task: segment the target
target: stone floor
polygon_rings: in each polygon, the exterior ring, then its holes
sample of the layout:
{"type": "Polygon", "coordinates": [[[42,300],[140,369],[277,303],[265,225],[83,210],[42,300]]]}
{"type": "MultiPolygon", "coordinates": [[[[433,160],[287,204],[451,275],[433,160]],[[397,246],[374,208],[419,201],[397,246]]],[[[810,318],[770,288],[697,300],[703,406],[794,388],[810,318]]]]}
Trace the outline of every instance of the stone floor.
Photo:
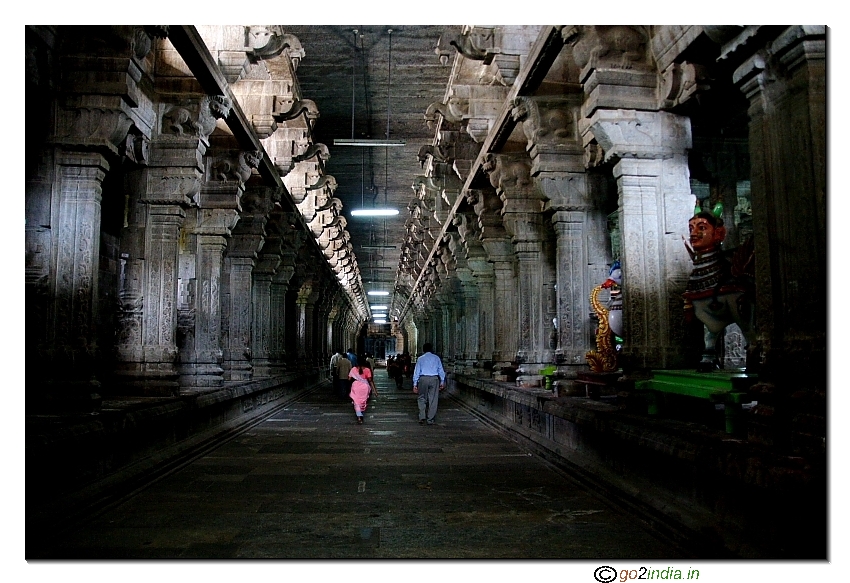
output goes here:
{"type": "Polygon", "coordinates": [[[274,558],[322,559],[337,558],[612,558],[685,559],[685,552],[649,531],[637,517],[629,516],[500,435],[449,397],[441,400],[436,426],[422,426],[417,423],[416,401],[407,378],[403,390],[394,389],[382,368],[375,375],[381,397],[370,402],[364,425],[357,425],[351,404],[333,396],[329,388],[318,389],[218,448],[83,524],[48,549],[28,549],[28,557],[59,559],[274,558]]]}

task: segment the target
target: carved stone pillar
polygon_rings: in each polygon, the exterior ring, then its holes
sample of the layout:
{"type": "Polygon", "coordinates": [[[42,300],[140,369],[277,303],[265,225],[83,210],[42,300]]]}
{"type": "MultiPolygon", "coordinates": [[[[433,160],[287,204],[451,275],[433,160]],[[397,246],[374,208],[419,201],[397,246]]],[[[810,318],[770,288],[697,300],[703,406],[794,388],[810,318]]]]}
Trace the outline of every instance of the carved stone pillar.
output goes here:
{"type": "Polygon", "coordinates": [[[58,357],[50,364],[56,378],[85,383],[94,381],[97,350],[94,328],[97,316],[98,258],[100,247],[101,202],[102,183],[109,166],[102,154],[61,152],[56,159],[59,186],[58,207],[58,221],[55,228],[56,252],[56,269],[52,294],[54,298],[54,336],[51,343],[58,357]]]}
{"type": "Polygon", "coordinates": [[[298,291],[296,303],[296,313],[295,318],[296,326],[297,348],[297,356],[299,365],[299,369],[306,369],[312,364],[313,350],[313,325],[312,327],[313,312],[317,294],[312,280],[308,280],[303,283],[298,291]]]}
{"type": "Polygon", "coordinates": [[[488,369],[493,365],[495,344],[495,306],[494,302],[495,278],[493,265],[485,260],[468,261],[473,272],[478,308],[477,320],[478,326],[472,331],[477,338],[477,354],[478,366],[488,369]]]}
{"type": "Polygon", "coordinates": [[[557,308],[554,316],[557,320],[556,361],[562,365],[561,374],[573,378],[579,367],[583,367],[592,332],[589,317],[588,295],[598,272],[603,268],[607,257],[603,245],[589,246],[594,242],[604,241],[601,227],[595,233],[587,212],[591,209],[590,185],[584,166],[584,151],[576,122],[580,106],[580,93],[576,92],[560,96],[524,97],[515,99],[511,117],[521,122],[528,141],[526,148],[532,160],[531,174],[546,200],[546,209],[553,212],[552,217],[556,238],[556,268],[557,308]]]}
{"type": "Polygon", "coordinates": [[[271,324],[272,320],[271,309],[271,293],[272,281],[280,261],[280,255],[272,252],[260,254],[253,271],[252,302],[252,323],[251,352],[254,377],[266,377],[271,375],[271,324]]]}
{"type": "Polygon", "coordinates": [[[826,211],[826,170],[825,74],[826,31],[824,26],[794,26],[787,29],[762,50],[746,59],[734,73],[733,79],[749,100],[749,130],[756,279],[756,325],[763,352],[762,378],[782,382],[795,390],[803,386],[825,387],[827,314],[826,211]]]}
{"type": "MultiPolygon", "coordinates": [[[[556,211],[552,219],[557,237],[557,272],[558,342],[556,357],[557,363],[578,367],[585,364],[585,354],[589,348],[588,341],[591,336],[588,301],[587,255],[584,240],[586,215],[582,210],[567,211],[556,211]]],[[[567,369],[568,376],[573,377],[576,371],[567,369]]]]}
{"type": "MultiPolygon", "coordinates": [[[[159,104],[154,138],[151,143],[150,162],[142,177],[143,187],[138,200],[147,207],[144,234],[143,252],[136,250],[140,257],[128,257],[127,267],[133,269],[144,259],[141,292],[134,303],[142,309],[141,335],[121,332],[118,348],[117,376],[128,391],[152,395],[176,393],[178,385],[177,355],[179,255],[180,232],[186,216],[186,211],[199,196],[203,169],[202,159],[209,145],[208,138],[214,127],[216,118],[228,115],[230,104],[225,97],[189,98],[178,105],[159,104]]],[[[121,299],[126,306],[131,296],[121,299]]],[[[138,225],[143,222],[134,218],[133,223],[138,225]]],[[[132,321],[124,318],[125,325],[132,321]]]]}
{"type": "Polygon", "coordinates": [[[590,130],[604,151],[606,159],[617,159],[614,170],[619,196],[619,214],[622,233],[622,254],[625,344],[623,349],[624,367],[672,368],[683,366],[683,311],[681,295],[685,288],[691,267],[682,239],[693,211],[694,198],[690,191],[687,150],[691,146],[690,119],[663,112],[597,110],[590,121],[590,130]]]}
{"type": "Polygon", "coordinates": [[[458,357],[464,361],[464,366],[472,366],[474,362],[479,359],[479,331],[480,327],[479,308],[479,295],[477,283],[474,278],[474,271],[468,267],[457,268],[457,274],[460,284],[463,302],[462,309],[459,314],[463,342],[458,351],[458,357]]]}
{"type": "Polygon", "coordinates": [[[335,298],[337,290],[331,287],[336,281],[327,280],[324,285],[317,307],[316,314],[316,333],[315,337],[317,348],[316,353],[317,365],[322,370],[326,370],[326,366],[333,352],[332,341],[333,312],[335,318],[335,298]]]}
{"type": "MultiPolygon", "coordinates": [[[[493,266],[493,281],[492,322],[493,347],[492,358],[496,367],[509,366],[516,357],[518,332],[518,315],[516,303],[516,285],[515,258],[509,236],[504,227],[501,217],[502,203],[494,190],[481,190],[477,192],[474,209],[477,216],[480,233],[480,239],[488,260],[493,266]]],[[[491,317],[485,314],[482,320],[488,326],[491,317]]],[[[485,275],[480,281],[485,282],[485,275]]],[[[485,286],[480,287],[483,291],[485,286]]]]}
{"type": "Polygon", "coordinates": [[[552,325],[546,316],[548,312],[548,292],[545,284],[551,280],[547,241],[550,237],[543,222],[542,211],[542,196],[530,177],[530,160],[525,156],[492,155],[485,163],[485,169],[490,175],[490,180],[503,202],[502,216],[506,230],[511,236],[518,267],[517,279],[518,349],[516,356],[517,361],[522,364],[525,372],[533,374],[545,363],[554,360],[554,350],[549,348],[549,338],[552,325]]]}
{"type": "Polygon", "coordinates": [[[223,350],[223,364],[225,380],[233,381],[248,380],[252,375],[252,323],[253,279],[252,274],[258,255],[264,243],[266,216],[272,205],[265,190],[250,188],[243,196],[243,212],[233,232],[225,257],[222,302],[223,334],[222,340],[223,350]]]}
{"type": "Polygon", "coordinates": [[[484,239],[483,243],[490,261],[493,265],[495,283],[493,308],[494,314],[494,347],[493,358],[497,366],[507,366],[515,361],[518,348],[519,329],[517,300],[516,261],[509,239],[484,239]]]}
{"type": "Polygon", "coordinates": [[[221,282],[224,251],[227,245],[227,239],[238,218],[235,210],[218,209],[198,210],[192,213],[196,224],[187,230],[194,244],[193,253],[184,256],[191,264],[191,273],[185,273],[181,260],[181,293],[187,287],[185,303],[184,292],[180,294],[178,316],[178,331],[181,337],[179,373],[181,387],[217,387],[223,385],[221,341],[221,282]]]}
{"type": "Polygon", "coordinates": [[[270,331],[270,360],[271,374],[280,374],[286,370],[286,359],[285,328],[287,320],[286,315],[286,295],[289,288],[289,282],[295,270],[295,265],[283,258],[272,280],[270,294],[270,321],[269,325],[270,331]]]}

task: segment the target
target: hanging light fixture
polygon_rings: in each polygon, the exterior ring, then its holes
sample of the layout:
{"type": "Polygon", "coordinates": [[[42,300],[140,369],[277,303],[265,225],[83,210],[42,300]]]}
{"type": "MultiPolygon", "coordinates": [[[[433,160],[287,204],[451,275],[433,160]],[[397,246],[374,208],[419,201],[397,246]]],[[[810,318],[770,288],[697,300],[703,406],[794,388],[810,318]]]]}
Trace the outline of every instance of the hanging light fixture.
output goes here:
{"type": "Polygon", "coordinates": [[[370,140],[354,139],[354,80],[352,84],[352,140],[334,140],[334,145],[385,147],[385,193],[384,207],[376,207],[366,208],[364,204],[362,208],[351,210],[351,217],[380,217],[395,216],[399,214],[398,209],[387,206],[388,168],[388,152],[387,147],[398,146],[404,146],[406,142],[399,140],[390,140],[390,96],[392,83],[391,78],[392,46],[392,29],[388,29],[389,40],[388,57],[387,111],[387,121],[386,138],[382,140],[370,140]]]}

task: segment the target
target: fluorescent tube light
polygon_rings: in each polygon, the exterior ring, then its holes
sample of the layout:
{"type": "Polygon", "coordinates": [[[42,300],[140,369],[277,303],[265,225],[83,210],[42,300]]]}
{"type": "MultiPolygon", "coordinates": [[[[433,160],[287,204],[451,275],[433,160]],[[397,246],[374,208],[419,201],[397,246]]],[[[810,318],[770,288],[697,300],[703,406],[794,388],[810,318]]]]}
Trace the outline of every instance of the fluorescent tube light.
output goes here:
{"type": "Polygon", "coordinates": [[[334,139],[334,146],[349,146],[372,147],[394,147],[405,146],[406,142],[402,140],[372,139],[334,139]]]}
{"type": "Polygon", "coordinates": [[[369,291],[368,290],[367,295],[374,296],[385,296],[389,295],[389,291],[369,291]]]}
{"type": "Polygon", "coordinates": [[[394,216],[399,214],[398,209],[386,208],[373,208],[369,209],[355,209],[351,211],[351,215],[359,217],[380,216],[394,216]]]}

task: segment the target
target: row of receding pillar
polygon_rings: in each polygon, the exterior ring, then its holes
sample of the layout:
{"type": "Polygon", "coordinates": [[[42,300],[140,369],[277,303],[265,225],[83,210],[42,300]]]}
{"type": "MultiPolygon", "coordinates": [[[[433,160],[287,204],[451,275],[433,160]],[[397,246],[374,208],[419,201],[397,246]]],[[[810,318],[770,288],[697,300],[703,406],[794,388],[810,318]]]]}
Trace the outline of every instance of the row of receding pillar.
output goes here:
{"type": "MultiPolygon", "coordinates": [[[[259,152],[241,152],[230,134],[215,131],[217,121],[228,117],[233,105],[227,97],[199,94],[196,88],[171,93],[162,87],[155,103],[141,91],[141,77],[154,86],[160,81],[154,63],[175,58],[138,50],[140,34],[153,45],[151,34],[140,27],[117,27],[115,31],[136,38],[136,44],[98,45],[99,59],[85,59],[72,52],[56,56],[62,69],[55,124],[27,178],[27,318],[28,391],[46,393],[99,391],[113,394],[168,395],[183,390],[207,390],[235,382],[290,373],[321,372],[337,343],[352,345],[358,331],[358,316],[297,213],[281,209],[282,186],[272,185],[251,170],[257,166],[259,152]],[[95,86],[74,82],[94,76],[112,81],[95,86]]],[[[91,32],[68,30],[63,45],[88,54],[91,32]]],[[[164,87],[184,87],[173,81],[164,87]]],[[[50,52],[40,45],[32,50],[50,52]]]]}
{"type": "MultiPolygon", "coordinates": [[[[459,365],[494,368],[514,362],[531,374],[546,364],[557,363],[567,379],[586,366],[585,353],[594,346],[594,326],[588,299],[591,289],[606,279],[612,259],[620,259],[623,271],[625,341],[621,360],[631,368],[671,368],[683,365],[685,344],[681,295],[692,267],[682,241],[696,201],[690,187],[688,153],[692,145],[690,118],[659,109],[651,60],[636,55],[627,75],[607,61],[604,51],[576,50],[576,63],[582,70],[571,95],[517,98],[511,113],[528,140],[523,154],[515,146],[486,155],[483,166],[492,188],[465,189],[466,204],[458,207],[446,248],[454,257],[454,271],[440,272],[436,263],[419,280],[410,317],[420,326],[420,339],[433,341],[445,357],[459,365]],[[618,217],[621,245],[619,257],[613,257],[605,221],[613,211],[618,217]],[[459,282],[462,293],[447,293],[453,281],[459,282]]],[[[741,62],[731,79],[750,101],[750,150],[757,278],[757,316],[768,379],[802,375],[790,363],[806,363],[805,385],[822,376],[825,349],[823,328],[816,320],[825,318],[825,216],[823,84],[823,27],[790,27],[765,48],[741,62]],[[795,138],[789,124],[803,132],[795,138]]],[[[587,30],[568,41],[587,50],[605,42],[587,30]]],[[[741,47],[730,41],[725,59],[733,60],[741,47]]]]}

